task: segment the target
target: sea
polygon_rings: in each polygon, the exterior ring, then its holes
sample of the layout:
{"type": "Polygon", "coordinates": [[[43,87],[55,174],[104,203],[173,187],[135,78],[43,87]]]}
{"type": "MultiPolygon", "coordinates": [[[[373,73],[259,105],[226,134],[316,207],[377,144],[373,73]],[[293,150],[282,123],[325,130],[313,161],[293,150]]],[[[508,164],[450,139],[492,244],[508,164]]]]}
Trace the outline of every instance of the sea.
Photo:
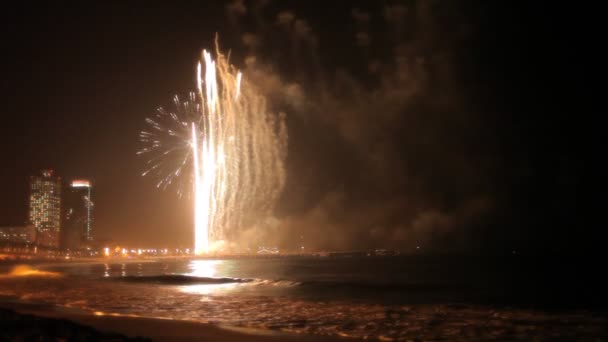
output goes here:
{"type": "Polygon", "coordinates": [[[444,256],[277,256],[273,257],[140,260],[111,259],[92,262],[49,262],[24,265],[11,263],[0,264],[0,300],[17,300],[80,310],[95,315],[121,315],[191,321],[296,334],[350,337],[361,339],[395,341],[418,340],[485,340],[546,339],[605,340],[608,335],[608,317],[605,302],[606,283],[590,276],[603,271],[580,267],[580,262],[570,258],[545,259],[507,256],[489,258],[444,256]]]}

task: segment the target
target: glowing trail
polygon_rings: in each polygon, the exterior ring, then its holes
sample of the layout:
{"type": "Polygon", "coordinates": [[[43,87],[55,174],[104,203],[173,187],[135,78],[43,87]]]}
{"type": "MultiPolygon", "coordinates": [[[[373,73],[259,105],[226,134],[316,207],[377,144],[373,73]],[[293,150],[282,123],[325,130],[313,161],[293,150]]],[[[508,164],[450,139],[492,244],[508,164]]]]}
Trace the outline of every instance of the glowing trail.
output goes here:
{"type": "Polygon", "coordinates": [[[200,180],[198,142],[198,134],[196,129],[196,125],[192,122],[192,137],[191,141],[192,147],[194,182],[194,230],[195,252],[197,254],[206,253],[208,250],[208,233],[207,229],[208,223],[208,217],[202,216],[205,212],[203,209],[203,204],[201,200],[201,194],[203,193],[200,188],[200,180]]]}
{"type": "Polygon", "coordinates": [[[238,72],[237,74],[236,87],[236,91],[235,100],[238,100],[240,93],[240,87],[242,75],[241,72],[238,72]]]}
{"type": "Polygon", "coordinates": [[[141,132],[140,139],[146,145],[137,153],[149,155],[148,167],[143,175],[151,173],[161,178],[157,186],[165,188],[177,179],[183,179],[183,175],[191,175],[189,184],[194,196],[194,249],[197,254],[213,252],[224,247],[233,247],[231,241],[238,237],[239,232],[257,225],[272,214],[273,207],[284,186],[285,178],[284,162],[286,157],[287,135],[283,116],[270,114],[266,107],[266,102],[254,86],[217,51],[215,61],[212,54],[204,50],[196,71],[197,93],[190,94],[189,100],[184,102],[175,97],[175,112],[160,108],[155,118],[145,120],[150,126],[149,130],[141,132]]]}

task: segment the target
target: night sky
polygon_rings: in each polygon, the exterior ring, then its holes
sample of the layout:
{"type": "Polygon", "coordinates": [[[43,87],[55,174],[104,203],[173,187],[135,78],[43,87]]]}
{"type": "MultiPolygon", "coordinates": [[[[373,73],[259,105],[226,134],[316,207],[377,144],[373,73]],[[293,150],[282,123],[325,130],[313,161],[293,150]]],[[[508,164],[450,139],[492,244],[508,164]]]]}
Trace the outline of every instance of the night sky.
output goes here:
{"type": "Polygon", "coordinates": [[[194,88],[194,68],[203,48],[211,49],[217,32],[222,51],[231,51],[231,61],[262,89],[273,112],[285,112],[289,133],[288,180],[264,240],[288,248],[297,245],[301,235],[309,249],[395,248],[413,252],[417,246],[428,252],[521,252],[594,250],[604,232],[592,222],[599,204],[586,192],[595,189],[590,163],[601,155],[597,99],[599,79],[597,69],[598,22],[592,18],[593,8],[560,7],[552,3],[531,5],[527,3],[471,1],[376,1],[332,2],[325,1],[179,2],[115,2],[34,6],[26,3],[3,11],[1,24],[2,54],[2,134],[0,138],[0,225],[23,224],[27,217],[27,190],[29,176],[49,167],[65,179],[86,178],[93,180],[96,209],[95,235],[135,246],[190,246],[191,208],[188,198],[179,198],[173,190],[158,191],[155,180],[141,176],[145,160],[135,155],[139,147],[138,134],[158,106],[168,105],[174,94],[185,94],[194,88]]]}

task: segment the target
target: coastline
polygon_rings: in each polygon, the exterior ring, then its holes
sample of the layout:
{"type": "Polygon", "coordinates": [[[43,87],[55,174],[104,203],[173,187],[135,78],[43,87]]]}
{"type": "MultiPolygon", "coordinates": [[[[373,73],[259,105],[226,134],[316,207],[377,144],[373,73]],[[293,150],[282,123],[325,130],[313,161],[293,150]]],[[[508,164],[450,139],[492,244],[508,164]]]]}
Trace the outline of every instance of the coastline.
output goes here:
{"type": "MultiPolygon", "coordinates": [[[[136,285],[123,282],[100,282],[103,268],[92,269],[88,267],[63,273],[48,264],[38,267],[19,264],[6,274],[0,274],[0,340],[112,340],[207,341],[359,341],[364,339],[381,340],[444,340],[457,341],[569,339],[591,341],[608,340],[608,313],[603,305],[592,305],[582,299],[593,296],[598,303],[602,293],[597,291],[583,292],[577,288],[545,286],[534,300],[529,292],[516,292],[505,298],[498,296],[492,302],[458,301],[452,299],[415,301],[415,295],[424,294],[425,288],[403,286],[397,288],[372,286],[368,283],[326,282],[323,286],[297,285],[293,291],[307,291],[318,297],[307,298],[274,296],[267,298],[254,291],[252,296],[217,295],[211,302],[206,299],[207,293],[176,291],[174,283],[156,283],[166,270],[147,269],[133,268],[129,274],[122,269],[115,269],[114,279],[137,274],[156,274],[151,281],[136,285]],[[411,295],[410,303],[374,301],[368,302],[356,296],[362,289],[387,295],[398,290],[411,295]],[[339,291],[353,291],[350,297],[331,298],[319,296],[337,285],[339,291]]],[[[450,293],[464,290],[456,285],[450,293]]],[[[267,279],[281,279],[272,273],[267,279]]]]}
{"type": "Polygon", "coordinates": [[[34,337],[68,339],[74,338],[78,340],[145,341],[220,341],[276,342],[281,341],[306,342],[319,341],[328,342],[343,341],[343,338],[333,337],[289,334],[276,332],[216,325],[208,323],[108,314],[97,313],[93,314],[80,310],[19,301],[0,300],[0,307],[0,340],[21,340],[27,337],[34,337]]]}

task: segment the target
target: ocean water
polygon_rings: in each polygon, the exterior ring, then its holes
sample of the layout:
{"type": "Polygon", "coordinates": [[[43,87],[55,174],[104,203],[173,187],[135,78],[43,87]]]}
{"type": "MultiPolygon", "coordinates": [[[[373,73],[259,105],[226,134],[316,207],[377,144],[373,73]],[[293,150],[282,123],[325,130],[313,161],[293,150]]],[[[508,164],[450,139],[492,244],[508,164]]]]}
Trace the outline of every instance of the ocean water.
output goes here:
{"type": "Polygon", "coordinates": [[[383,340],[429,339],[462,340],[557,338],[595,339],[607,336],[608,321],[602,296],[603,284],[593,283],[576,263],[567,260],[539,261],[514,257],[493,259],[442,257],[403,256],[395,257],[295,257],[137,261],[112,260],[105,263],[53,263],[27,266],[0,265],[0,296],[27,301],[80,309],[99,315],[106,314],[131,315],[196,321],[259,329],[268,329],[301,334],[331,335],[383,340]]]}

